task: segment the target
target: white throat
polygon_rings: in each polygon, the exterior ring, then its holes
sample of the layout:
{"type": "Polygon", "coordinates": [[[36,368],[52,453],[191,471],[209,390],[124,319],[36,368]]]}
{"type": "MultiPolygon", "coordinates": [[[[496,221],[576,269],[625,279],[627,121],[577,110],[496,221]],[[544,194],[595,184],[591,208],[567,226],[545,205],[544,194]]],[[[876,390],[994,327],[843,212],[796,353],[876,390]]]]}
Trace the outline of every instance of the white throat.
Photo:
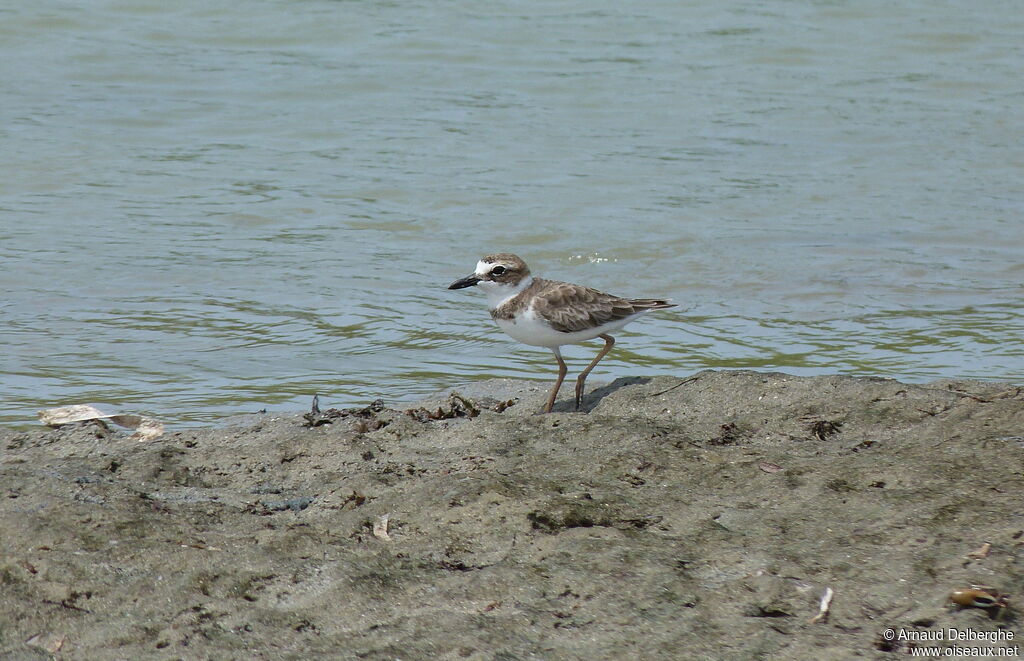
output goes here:
{"type": "Polygon", "coordinates": [[[528,276],[516,284],[508,284],[489,281],[481,281],[477,286],[487,294],[489,309],[494,310],[530,286],[533,280],[532,276],[528,276]]]}

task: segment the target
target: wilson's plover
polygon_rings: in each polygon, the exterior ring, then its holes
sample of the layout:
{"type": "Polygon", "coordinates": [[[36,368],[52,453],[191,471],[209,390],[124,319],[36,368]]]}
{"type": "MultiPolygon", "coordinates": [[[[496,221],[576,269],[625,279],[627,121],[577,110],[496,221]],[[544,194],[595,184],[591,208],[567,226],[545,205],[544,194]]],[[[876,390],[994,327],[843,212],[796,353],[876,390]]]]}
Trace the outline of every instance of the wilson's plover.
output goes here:
{"type": "Polygon", "coordinates": [[[532,277],[526,262],[514,254],[499,253],[485,256],[479,261],[473,274],[452,283],[448,289],[459,289],[478,285],[487,296],[491,316],[502,330],[514,339],[529,345],[546,347],[552,350],[559,366],[558,378],[548,398],[544,412],[550,413],[567,370],[559,347],[600,337],[606,344],[577,379],[575,391],[575,407],[579,408],[586,378],[599,361],[610,351],[615,341],[610,334],[651,310],[675,307],[668,299],[627,299],[602,292],[586,286],[532,277]]]}

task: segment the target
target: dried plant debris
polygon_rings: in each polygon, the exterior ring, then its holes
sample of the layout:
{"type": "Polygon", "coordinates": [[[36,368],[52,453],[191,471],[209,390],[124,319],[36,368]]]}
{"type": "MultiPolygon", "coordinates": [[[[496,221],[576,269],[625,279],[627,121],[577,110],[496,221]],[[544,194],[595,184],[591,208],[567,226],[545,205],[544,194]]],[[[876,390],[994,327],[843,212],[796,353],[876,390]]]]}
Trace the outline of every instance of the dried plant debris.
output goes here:
{"type": "Polygon", "coordinates": [[[550,503],[541,508],[528,513],[526,518],[530,521],[532,529],[551,534],[557,534],[567,529],[599,527],[626,530],[642,530],[662,522],[664,517],[657,515],[634,514],[622,512],[606,503],[589,500],[579,501],[558,501],[550,503]]]}
{"type": "Polygon", "coordinates": [[[501,400],[488,408],[496,413],[500,413],[504,411],[508,408],[516,404],[518,400],[517,399],[501,400]]]}
{"type": "Polygon", "coordinates": [[[829,437],[840,432],[842,423],[828,420],[815,420],[808,425],[810,433],[817,439],[823,441],[829,437]]]}
{"type": "Polygon", "coordinates": [[[120,426],[135,430],[133,437],[139,440],[150,440],[161,436],[164,432],[163,424],[152,418],[134,414],[114,414],[106,413],[90,405],[72,405],[41,410],[37,413],[41,423],[48,426],[57,427],[76,422],[96,421],[102,424],[104,420],[108,420],[120,426]]]}
{"type": "Polygon", "coordinates": [[[389,421],[373,418],[371,419],[358,419],[353,421],[352,428],[358,433],[364,433],[378,430],[388,425],[389,421]]]}
{"type": "MultiPolygon", "coordinates": [[[[307,422],[305,426],[314,427],[332,423],[340,419],[350,419],[354,430],[361,433],[379,429],[389,424],[390,420],[380,418],[380,413],[395,414],[400,412],[386,407],[381,399],[374,400],[369,406],[359,409],[354,408],[319,410],[319,395],[313,397],[312,409],[303,416],[307,422]]],[[[400,411],[418,422],[427,422],[460,418],[476,418],[484,409],[500,413],[517,403],[518,399],[512,399],[483,404],[470,399],[456,392],[449,394],[447,402],[433,410],[421,407],[400,411]]]]}
{"type": "Polygon", "coordinates": [[[433,410],[421,407],[407,409],[405,413],[415,420],[424,423],[441,420],[451,420],[455,417],[476,417],[483,410],[490,410],[500,413],[510,406],[514,406],[517,400],[511,399],[486,404],[474,401],[458,393],[452,393],[446,403],[433,410]]]}
{"type": "Polygon", "coordinates": [[[739,440],[741,434],[740,430],[736,424],[732,422],[720,424],[718,437],[708,439],[707,443],[711,445],[730,445],[739,440]]]}
{"type": "Polygon", "coordinates": [[[420,422],[424,422],[457,418],[462,417],[473,418],[478,416],[481,411],[473,401],[458,393],[453,392],[449,396],[446,405],[440,406],[435,410],[429,410],[422,407],[406,410],[405,414],[420,422]]]}
{"type": "Polygon", "coordinates": [[[262,515],[268,515],[277,512],[281,512],[289,510],[295,512],[299,512],[306,509],[314,502],[315,498],[308,496],[287,499],[275,500],[262,499],[251,505],[247,509],[252,513],[262,515]]]}
{"type": "Polygon", "coordinates": [[[367,498],[365,495],[353,490],[351,494],[344,499],[341,504],[341,508],[345,508],[351,504],[353,508],[362,506],[366,502],[367,498]]]}
{"type": "Polygon", "coordinates": [[[310,412],[303,415],[307,427],[315,427],[332,423],[339,419],[351,419],[356,430],[362,432],[375,430],[388,425],[387,421],[379,420],[377,416],[381,413],[390,410],[385,407],[383,400],[378,398],[366,407],[360,408],[337,409],[333,408],[321,411],[319,407],[319,395],[314,395],[310,412]]]}

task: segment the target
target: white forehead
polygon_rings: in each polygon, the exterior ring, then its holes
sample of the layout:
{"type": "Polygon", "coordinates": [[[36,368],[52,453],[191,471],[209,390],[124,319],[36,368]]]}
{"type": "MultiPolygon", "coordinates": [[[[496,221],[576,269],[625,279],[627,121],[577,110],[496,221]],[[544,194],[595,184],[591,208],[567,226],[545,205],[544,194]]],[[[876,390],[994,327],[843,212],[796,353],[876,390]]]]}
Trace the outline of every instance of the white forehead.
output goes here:
{"type": "Polygon", "coordinates": [[[480,260],[477,264],[475,272],[476,275],[481,276],[487,274],[490,270],[493,265],[493,262],[485,262],[484,260],[480,260]]]}

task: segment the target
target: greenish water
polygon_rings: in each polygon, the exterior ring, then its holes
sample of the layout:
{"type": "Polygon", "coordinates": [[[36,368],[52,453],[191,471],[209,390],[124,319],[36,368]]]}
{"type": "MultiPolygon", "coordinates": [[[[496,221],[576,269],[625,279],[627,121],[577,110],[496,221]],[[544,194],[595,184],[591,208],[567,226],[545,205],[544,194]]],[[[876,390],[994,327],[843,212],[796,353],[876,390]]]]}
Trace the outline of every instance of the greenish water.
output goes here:
{"type": "MultiPolygon", "coordinates": [[[[955,376],[1024,382],[1024,217],[1023,13],[1011,2],[517,3],[262,2],[228,5],[128,1],[79,3],[38,2],[0,9],[0,282],[0,422],[30,425],[38,408],[87,401],[151,414],[174,424],[214,422],[234,412],[306,409],[313,392],[328,406],[407,399],[464,381],[489,377],[552,378],[550,353],[513,343],[492,326],[479,293],[444,289],[487,252],[516,251],[543,276],[578,281],[626,296],[673,296],[681,307],[633,323],[592,378],[688,372],[708,367],[892,376],[913,382],[955,376]]],[[[597,349],[567,347],[576,368],[597,349]]]]}

